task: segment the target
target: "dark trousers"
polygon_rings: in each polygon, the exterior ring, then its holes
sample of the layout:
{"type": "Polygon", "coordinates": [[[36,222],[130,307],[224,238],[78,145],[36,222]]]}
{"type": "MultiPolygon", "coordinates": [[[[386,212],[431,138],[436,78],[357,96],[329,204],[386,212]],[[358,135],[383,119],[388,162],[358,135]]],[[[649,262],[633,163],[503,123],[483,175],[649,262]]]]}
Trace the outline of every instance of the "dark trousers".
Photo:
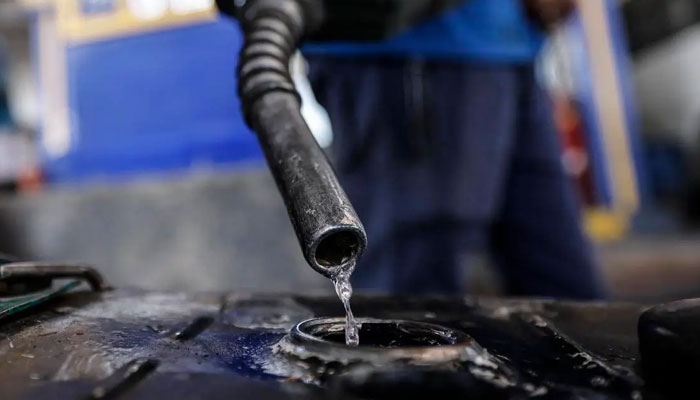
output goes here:
{"type": "Polygon", "coordinates": [[[310,58],[310,76],[315,93],[330,115],[335,136],[331,154],[338,175],[367,229],[369,246],[353,277],[353,283],[360,289],[399,293],[437,292],[442,293],[458,292],[462,288],[461,265],[465,251],[487,248],[500,271],[509,294],[588,299],[601,297],[603,293],[590,247],[581,230],[579,207],[571,183],[563,172],[560,156],[561,152],[547,97],[536,84],[532,66],[482,66],[460,63],[407,60],[359,60],[318,57],[310,58]]]}

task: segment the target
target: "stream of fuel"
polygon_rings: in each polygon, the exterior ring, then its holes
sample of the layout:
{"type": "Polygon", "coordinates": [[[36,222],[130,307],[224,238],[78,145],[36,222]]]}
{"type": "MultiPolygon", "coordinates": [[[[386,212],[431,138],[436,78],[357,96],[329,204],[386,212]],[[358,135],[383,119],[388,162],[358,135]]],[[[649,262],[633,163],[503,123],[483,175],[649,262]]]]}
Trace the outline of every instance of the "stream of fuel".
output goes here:
{"type": "Polygon", "coordinates": [[[345,335],[346,345],[356,347],[359,345],[359,330],[358,325],[351,310],[350,301],[352,294],[352,286],[350,282],[350,278],[355,268],[355,263],[347,268],[342,270],[335,275],[331,279],[333,283],[337,294],[343,304],[345,310],[346,316],[345,335]]]}

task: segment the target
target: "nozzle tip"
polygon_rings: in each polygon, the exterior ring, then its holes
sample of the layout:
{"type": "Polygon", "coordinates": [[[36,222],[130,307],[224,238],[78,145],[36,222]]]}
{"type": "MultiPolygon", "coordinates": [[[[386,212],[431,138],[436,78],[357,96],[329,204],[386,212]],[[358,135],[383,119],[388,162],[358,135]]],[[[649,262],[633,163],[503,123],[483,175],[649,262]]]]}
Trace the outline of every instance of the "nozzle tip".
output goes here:
{"type": "Polygon", "coordinates": [[[366,237],[363,231],[353,227],[341,227],[327,232],[317,240],[311,250],[309,261],[312,267],[320,273],[326,276],[330,276],[334,275],[336,271],[351,267],[357,260],[363,251],[366,245],[366,237]]]}

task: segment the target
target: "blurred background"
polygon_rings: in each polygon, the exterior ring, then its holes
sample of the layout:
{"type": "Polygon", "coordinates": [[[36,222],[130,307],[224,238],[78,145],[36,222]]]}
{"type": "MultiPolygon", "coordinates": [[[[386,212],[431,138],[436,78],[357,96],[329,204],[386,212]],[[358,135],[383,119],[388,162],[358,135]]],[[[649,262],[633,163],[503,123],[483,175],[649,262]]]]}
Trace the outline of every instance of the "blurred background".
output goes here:
{"type": "MultiPolygon", "coordinates": [[[[71,260],[94,263],[114,285],[173,290],[330,291],[332,286],[305,265],[283,206],[254,137],[241,118],[234,73],[241,36],[235,22],[218,18],[213,0],[0,0],[0,251],[28,259],[71,260]]],[[[562,161],[585,207],[584,224],[594,243],[615,300],[660,301],[700,295],[700,73],[700,0],[582,0],[577,14],[550,36],[538,61],[538,78],[550,93],[562,144],[562,161]]],[[[295,63],[305,101],[303,111],[320,144],[329,145],[333,139],[327,115],[313,99],[310,87],[303,83],[304,62],[300,57],[295,63]]],[[[499,294],[499,279],[484,256],[470,255],[465,289],[477,294],[499,294]]]]}

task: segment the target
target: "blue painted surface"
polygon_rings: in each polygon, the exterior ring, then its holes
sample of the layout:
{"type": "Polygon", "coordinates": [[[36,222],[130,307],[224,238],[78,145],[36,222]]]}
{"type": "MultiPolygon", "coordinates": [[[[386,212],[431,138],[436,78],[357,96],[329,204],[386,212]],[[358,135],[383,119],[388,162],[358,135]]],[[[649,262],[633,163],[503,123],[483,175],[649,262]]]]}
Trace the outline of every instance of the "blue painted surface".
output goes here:
{"type": "Polygon", "coordinates": [[[59,158],[52,158],[43,151],[44,169],[49,180],[55,182],[73,182],[105,177],[123,179],[147,173],[180,170],[203,165],[213,168],[223,168],[239,162],[257,162],[263,160],[256,139],[245,125],[240,110],[234,74],[241,35],[236,25],[226,19],[214,22],[74,46],[67,48],[67,64],[71,113],[72,145],[69,153],[59,158]]]}
{"type": "Polygon", "coordinates": [[[628,129],[628,141],[637,179],[637,188],[641,206],[644,206],[650,199],[652,188],[650,178],[646,173],[647,169],[645,164],[644,149],[642,143],[642,132],[641,119],[636,99],[637,95],[633,80],[634,74],[634,66],[629,50],[629,41],[624,26],[624,17],[618,2],[611,0],[606,0],[606,7],[608,11],[608,21],[611,31],[613,51],[617,61],[617,75],[619,80],[625,118],[628,129]]]}
{"type": "Polygon", "coordinates": [[[379,55],[396,56],[419,56],[431,58],[463,59],[493,63],[527,63],[533,61],[540,47],[542,40],[542,33],[527,19],[521,0],[471,0],[436,18],[384,42],[374,43],[343,42],[339,43],[318,43],[306,47],[304,52],[316,54],[358,55],[375,56],[379,55]]]}

